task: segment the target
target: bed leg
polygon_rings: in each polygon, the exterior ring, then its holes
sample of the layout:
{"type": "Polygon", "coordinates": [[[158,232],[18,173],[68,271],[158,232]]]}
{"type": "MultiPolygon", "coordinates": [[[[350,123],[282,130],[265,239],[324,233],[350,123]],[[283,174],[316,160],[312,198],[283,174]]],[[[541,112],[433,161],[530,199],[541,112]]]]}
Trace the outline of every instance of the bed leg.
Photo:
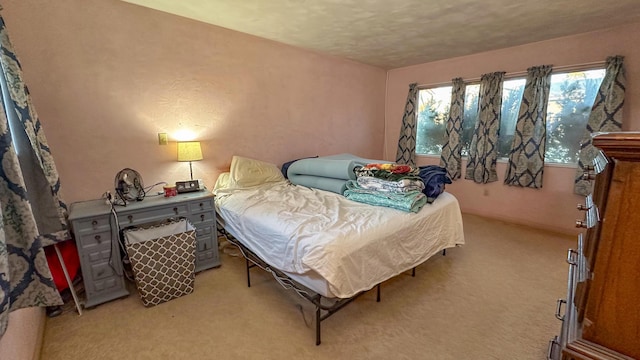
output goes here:
{"type": "Polygon", "coordinates": [[[320,326],[321,318],[321,311],[320,307],[316,305],[316,346],[320,345],[321,343],[321,324],[320,326]]]}
{"type": "Polygon", "coordinates": [[[377,287],[377,293],[376,302],[380,302],[381,298],[380,284],[378,284],[377,287]]]}
{"type": "Polygon", "coordinates": [[[412,268],[412,272],[411,276],[414,277],[415,277],[416,272],[416,268],[414,268],[416,267],[412,268]]]}
{"type": "Polygon", "coordinates": [[[247,280],[247,284],[249,288],[251,286],[250,279],[250,264],[248,259],[245,259],[246,263],[247,280]]]}

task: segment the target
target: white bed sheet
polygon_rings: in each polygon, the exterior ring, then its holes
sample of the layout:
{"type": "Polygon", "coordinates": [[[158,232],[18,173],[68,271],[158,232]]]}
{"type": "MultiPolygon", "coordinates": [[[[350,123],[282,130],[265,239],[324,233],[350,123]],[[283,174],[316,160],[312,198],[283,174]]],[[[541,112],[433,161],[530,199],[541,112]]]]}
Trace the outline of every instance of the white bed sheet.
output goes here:
{"type": "Polygon", "coordinates": [[[454,196],[446,192],[442,193],[434,203],[425,205],[419,213],[408,213],[398,210],[355,202],[335,193],[293,185],[286,181],[279,181],[243,189],[217,189],[215,201],[218,214],[227,230],[264,261],[325,296],[347,298],[414,267],[444,249],[464,244],[463,224],[458,202],[454,196]]]}

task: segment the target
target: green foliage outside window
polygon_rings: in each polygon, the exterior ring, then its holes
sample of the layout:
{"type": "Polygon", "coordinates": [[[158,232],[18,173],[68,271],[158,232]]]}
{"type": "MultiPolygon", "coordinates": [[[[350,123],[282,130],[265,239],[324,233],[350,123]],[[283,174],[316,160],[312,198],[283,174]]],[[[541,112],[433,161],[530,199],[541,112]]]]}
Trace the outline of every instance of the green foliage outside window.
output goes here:
{"type": "Polygon", "coordinates": [[[593,70],[586,72],[579,72],[552,76],[552,82],[548,107],[547,124],[547,150],[545,156],[545,162],[568,163],[577,163],[580,144],[594,100],[605,73],[605,70],[593,70]]]}
{"type": "MultiPolygon", "coordinates": [[[[545,162],[576,164],[581,140],[593,102],[605,73],[605,69],[599,69],[552,75],[547,117],[547,138],[545,162]]],[[[446,140],[446,123],[448,119],[451,97],[451,86],[419,90],[417,121],[416,153],[423,155],[439,155],[446,140]]],[[[500,133],[498,148],[498,158],[507,158],[510,150],[525,82],[525,78],[509,79],[504,82],[500,133]]],[[[479,84],[468,84],[466,88],[462,137],[462,155],[467,156],[478,114],[479,84]]]]}
{"type": "Polygon", "coordinates": [[[446,125],[449,115],[451,96],[451,86],[439,88],[420,90],[418,95],[419,99],[418,104],[416,144],[416,153],[421,154],[440,154],[445,141],[446,131],[446,125]]]}

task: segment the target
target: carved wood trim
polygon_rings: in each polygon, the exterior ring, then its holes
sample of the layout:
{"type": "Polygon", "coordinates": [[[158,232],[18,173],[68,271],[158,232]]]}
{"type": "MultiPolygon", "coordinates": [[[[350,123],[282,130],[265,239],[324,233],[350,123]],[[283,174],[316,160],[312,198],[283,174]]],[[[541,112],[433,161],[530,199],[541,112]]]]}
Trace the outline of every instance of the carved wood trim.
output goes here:
{"type": "Polygon", "coordinates": [[[564,360],[634,360],[633,358],[620,354],[614,351],[591,342],[582,339],[578,339],[573,342],[569,343],[563,351],[562,358],[564,360]]]}
{"type": "Polygon", "coordinates": [[[592,145],[604,151],[608,157],[619,160],[632,161],[640,161],[640,132],[613,132],[609,133],[594,133],[592,136],[592,145]]]}

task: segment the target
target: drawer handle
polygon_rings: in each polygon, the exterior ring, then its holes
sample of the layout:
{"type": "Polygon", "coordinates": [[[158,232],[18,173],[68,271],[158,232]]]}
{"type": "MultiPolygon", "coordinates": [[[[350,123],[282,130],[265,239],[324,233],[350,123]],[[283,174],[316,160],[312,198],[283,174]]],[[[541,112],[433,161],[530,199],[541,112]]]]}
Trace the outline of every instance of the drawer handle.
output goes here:
{"type": "Polygon", "coordinates": [[[588,171],[585,171],[582,175],[582,180],[589,180],[587,181],[595,180],[596,178],[596,174],[593,173],[588,171]]]}
{"type": "Polygon", "coordinates": [[[569,249],[567,253],[567,258],[566,260],[568,264],[573,265],[577,265],[577,262],[574,260],[573,255],[574,254],[578,255],[578,252],[572,249],[569,249]]]}
{"type": "Polygon", "coordinates": [[[132,215],[128,215],[128,217],[127,217],[129,221],[129,223],[132,223],[133,221],[133,216],[132,215]]]}
{"type": "Polygon", "coordinates": [[[104,270],[101,270],[97,272],[97,276],[99,277],[103,275],[105,273],[104,270]]]}
{"type": "Polygon", "coordinates": [[[174,207],[173,210],[176,215],[178,214],[178,208],[176,207],[174,207]]]}
{"type": "Polygon", "coordinates": [[[562,307],[562,304],[566,304],[566,300],[562,299],[558,299],[557,301],[557,305],[555,317],[559,320],[562,321],[564,321],[564,315],[560,315],[562,307]]]}
{"type": "Polygon", "coordinates": [[[577,210],[584,211],[586,211],[590,209],[591,208],[584,204],[577,204],[577,210]]]}
{"type": "Polygon", "coordinates": [[[554,351],[555,348],[558,343],[558,341],[557,336],[555,337],[549,341],[548,351],[547,355],[547,359],[553,359],[554,351]]]}
{"type": "Polygon", "coordinates": [[[94,219],[91,223],[93,228],[95,229],[97,226],[98,222],[95,220],[94,219]]]}
{"type": "Polygon", "coordinates": [[[205,219],[205,215],[203,214],[200,215],[201,221],[204,221],[205,219]]]}
{"type": "Polygon", "coordinates": [[[202,202],[200,203],[199,204],[200,208],[203,209],[204,205],[202,202]]]}
{"type": "Polygon", "coordinates": [[[98,244],[102,243],[101,242],[101,236],[99,235],[97,235],[94,237],[98,244]]]}

